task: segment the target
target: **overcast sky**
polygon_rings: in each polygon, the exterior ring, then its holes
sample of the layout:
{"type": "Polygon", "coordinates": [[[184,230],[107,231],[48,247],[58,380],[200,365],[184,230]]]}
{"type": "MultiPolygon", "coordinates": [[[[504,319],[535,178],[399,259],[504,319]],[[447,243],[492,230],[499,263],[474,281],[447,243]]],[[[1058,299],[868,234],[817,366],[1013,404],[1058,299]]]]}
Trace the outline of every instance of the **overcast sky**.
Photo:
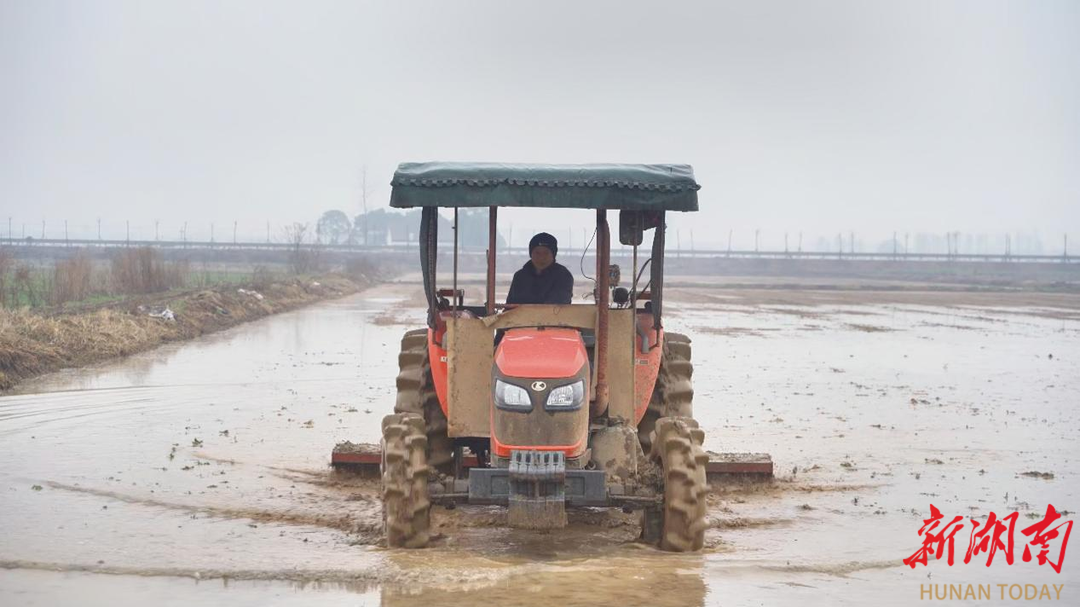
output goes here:
{"type": "MultiPolygon", "coordinates": [[[[0,221],[38,237],[44,219],[50,237],[62,236],[63,221],[91,236],[100,216],[109,235],[122,237],[126,219],[140,237],[152,237],[154,221],[160,219],[162,237],[176,237],[180,223],[190,221],[189,237],[207,239],[211,222],[230,237],[234,220],[252,238],[265,234],[265,222],[314,221],[323,210],[338,208],[352,216],[360,210],[361,168],[367,166],[370,208],[387,205],[392,170],[401,161],[466,160],[529,162],[672,162],[693,164],[699,183],[701,212],[670,221],[686,237],[693,229],[697,247],[726,244],[728,230],[735,230],[735,246],[752,246],[754,229],[761,229],[763,248],[782,248],[784,231],[814,239],[854,231],[867,246],[901,232],[1040,232],[1054,253],[1066,231],[1080,238],[1080,1],[876,2],[447,2],[73,2],[0,0],[0,221]]],[[[587,213],[506,214],[516,234],[537,226],[559,233],[591,220],[587,213]]]]}

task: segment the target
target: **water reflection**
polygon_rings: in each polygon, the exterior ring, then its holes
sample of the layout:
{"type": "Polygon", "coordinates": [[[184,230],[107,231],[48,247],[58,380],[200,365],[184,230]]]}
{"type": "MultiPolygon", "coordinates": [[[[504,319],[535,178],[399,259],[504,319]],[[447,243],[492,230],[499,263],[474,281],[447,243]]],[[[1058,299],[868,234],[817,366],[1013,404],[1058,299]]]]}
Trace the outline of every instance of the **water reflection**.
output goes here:
{"type": "Polygon", "coordinates": [[[383,583],[380,596],[384,607],[472,606],[477,604],[508,605],[545,607],[552,606],[636,605],[645,604],[656,607],[697,606],[705,605],[707,589],[703,574],[704,556],[664,554],[647,547],[629,547],[591,558],[570,557],[543,559],[484,557],[482,548],[477,550],[481,556],[456,554],[451,558],[437,550],[427,555],[398,551],[390,554],[388,562],[401,571],[402,582],[383,583]]]}

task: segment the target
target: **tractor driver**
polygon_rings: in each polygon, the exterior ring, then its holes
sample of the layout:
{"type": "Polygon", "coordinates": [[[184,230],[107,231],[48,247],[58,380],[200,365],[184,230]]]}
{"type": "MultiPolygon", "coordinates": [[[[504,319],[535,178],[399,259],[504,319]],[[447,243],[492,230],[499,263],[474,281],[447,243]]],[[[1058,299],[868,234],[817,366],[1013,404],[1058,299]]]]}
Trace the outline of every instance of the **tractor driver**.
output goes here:
{"type": "Polygon", "coordinates": [[[556,237],[542,231],[531,238],[529,245],[530,260],[514,274],[506,304],[570,304],[574,280],[570,271],[555,261],[558,249],[556,237]]]}

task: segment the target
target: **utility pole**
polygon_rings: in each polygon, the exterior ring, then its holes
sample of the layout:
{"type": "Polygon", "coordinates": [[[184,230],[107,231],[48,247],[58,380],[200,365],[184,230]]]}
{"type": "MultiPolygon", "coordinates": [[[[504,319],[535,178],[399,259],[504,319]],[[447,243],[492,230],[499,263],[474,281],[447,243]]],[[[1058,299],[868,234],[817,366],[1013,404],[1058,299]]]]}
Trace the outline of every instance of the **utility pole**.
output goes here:
{"type": "Polygon", "coordinates": [[[97,221],[97,236],[99,241],[102,239],[101,234],[101,218],[99,217],[97,221]]]}
{"type": "Polygon", "coordinates": [[[237,244],[237,233],[238,221],[234,220],[233,241],[233,245],[237,244]]]}
{"type": "Polygon", "coordinates": [[[159,241],[159,220],[155,220],[155,241],[159,241]]]}
{"type": "Polygon", "coordinates": [[[368,191],[366,183],[366,164],[362,168],[361,198],[363,215],[364,246],[369,245],[368,228],[368,211],[366,202],[368,191]]]}
{"type": "Polygon", "coordinates": [[[842,249],[843,251],[842,242],[842,233],[838,233],[838,259],[842,259],[842,249]]]}
{"type": "Polygon", "coordinates": [[[784,250],[785,256],[788,256],[789,252],[788,241],[788,234],[789,233],[785,232],[784,237],[785,246],[784,250]]]}
{"type": "Polygon", "coordinates": [[[850,233],[850,252],[853,256],[855,252],[854,241],[854,233],[852,230],[850,233]]]}
{"type": "Polygon", "coordinates": [[[70,246],[70,244],[68,234],[68,220],[65,219],[64,222],[65,244],[65,246],[70,246]]]}
{"type": "Polygon", "coordinates": [[[905,246],[904,251],[905,255],[906,255],[910,254],[910,250],[908,245],[909,237],[909,233],[905,232],[905,246]]]}
{"type": "Polygon", "coordinates": [[[130,221],[126,219],[126,246],[130,246],[130,221]]]}
{"type": "Polygon", "coordinates": [[[41,239],[43,240],[45,239],[46,231],[46,222],[44,219],[42,222],[42,228],[41,239]]]}
{"type": "Polygon", "coordinates": [[[893,237],[893,255],[894,259],[896,258],[897,254],[897,235],[895,231],[894,230],[893,237]]]}
{"type": "Polygon", "coordinates": [[[213,244],[214,242],[214,224],[215,223],[211,222],[210,227],[210,243],[213,244]]]}
{"type": "Polygon", "coordinates": [[[727,249],[727,255],[730,256],[731,252],[733,229],[729,229],[729,235],[727,249]]]}
{"type": "Polygon", "coordinates": [[[12,232],[12,218],[13,217],[9,216],[8,221],[8,225],[9,231],[8,229],[9,244],[13,241],[12,232]]]}
{"type": "Polygon", "coordinates": [[[755,239],[754,250],[755,254],[758,253],[759,249],[759,237],[760,229],[755,229],[755,239]]]}
{"type": "Polygon", "coordinates": [[[800,254],[802,251],[802,246],[803,234],[800,230],[799,234],[799,238],[798,251],[800,254]]]}
{"type": "MultiPolygon", "coordinates": [[[[266,226],[266,242],[269,243],[270,241],[270,223],[271,222],[267,221],[266,226]]],[[[365,245],[367,244],[365,240],[365,245]]],[[[366,239],[366,234],[365,237],[366,239]]]]}
{"type": "Polygon", "coordinates": [[[677,257],[681,257],[681,231],[678,229],[676,229],[677,245],[677,257]]]}
{"type": "Polygon", "coordinates": [[[188,238],[187,239],[188,229],[188,223],[186,220],[183,225],[183,238],[184,246],[186,247],[187,242],[188,238]]]}

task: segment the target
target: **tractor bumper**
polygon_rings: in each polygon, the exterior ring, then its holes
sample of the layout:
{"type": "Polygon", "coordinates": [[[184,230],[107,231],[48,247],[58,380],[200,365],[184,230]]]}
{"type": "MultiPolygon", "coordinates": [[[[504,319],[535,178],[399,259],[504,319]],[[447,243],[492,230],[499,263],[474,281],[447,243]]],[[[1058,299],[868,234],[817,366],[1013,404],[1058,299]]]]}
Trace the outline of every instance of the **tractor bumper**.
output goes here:
{"type": "Polygon", "coordinates": [[[609,506],[604,471],[567,469],[562,452],[513,451],[508,468],[477,468],[469,471],[467,504],[508,505],[508,520],[511,526],[536,529],[560,528],[566,525],[565,506],[609,506]]]}
{"type": "Polygon", "coordinates": [[[510,526],[518,528],[543,529],[561,528],[566,526],[565,497],[566,468],[564,453],[558,452],[522,451],[516,449],[511,455],[508,470],[509,474],[508,521],[510,526]]]}

